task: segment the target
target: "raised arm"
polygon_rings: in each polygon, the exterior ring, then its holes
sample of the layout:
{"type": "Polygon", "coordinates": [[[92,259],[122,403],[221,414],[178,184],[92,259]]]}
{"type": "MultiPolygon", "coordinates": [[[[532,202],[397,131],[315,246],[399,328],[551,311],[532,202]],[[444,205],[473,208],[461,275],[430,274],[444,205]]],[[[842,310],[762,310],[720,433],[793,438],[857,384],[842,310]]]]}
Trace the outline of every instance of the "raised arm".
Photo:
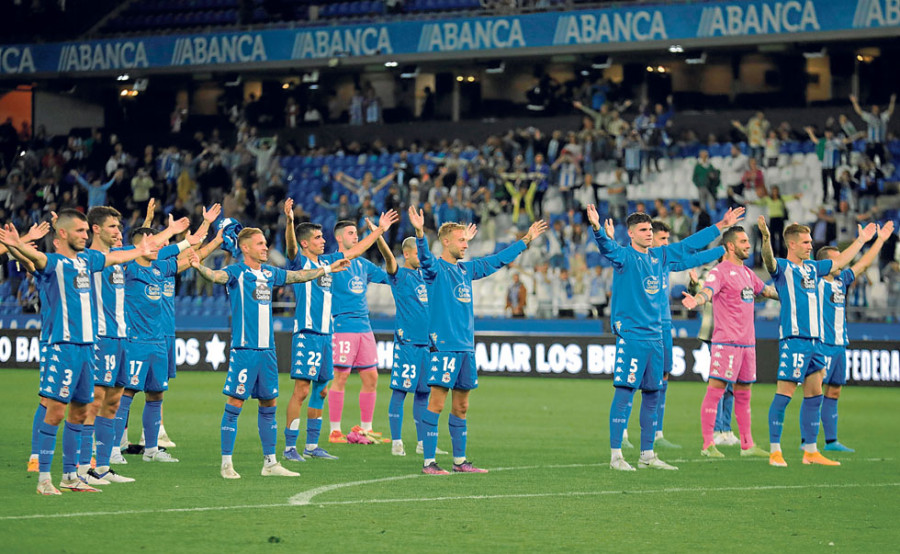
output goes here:
{"type": "Polygon", "coordinates": [[[105,267],[118,264],[123,264],[134,260],[140,257],[150,256],[159,249],[158,245],[152,240],[143,240],[140,244],[131,249],[126,249],[111,251],[105,255],[105,267]]]}
{"type": "Polygon", "coordinates": [[[143,222],[142,227],[147,228],[151,227],[154,217],[155,213],[156,203],[154,198],[150,198],[147,206],[145,218],[143,222]]]}
{"type": "Polygon", "coordinates": [[[189,249],[187,254],[189,267],[193,267],[197,271],[200,276],[209,281],[214,283],[223,285],[228,283],[229,279],[227,272],[220,270],[214,270],[201,264],[201,261],[197,253],[191,249],[189,249]]]}
{"type": "Polygon", "coordinates": [[[380,179],[375,187],[371,191],[373,195],[379,191],[393,181],[393,180],[396,175],[396,170],[386,175],[380,179]]]}
{"type": "MultiPolygon", "coordinates": [[[[379,236],[376,242],[378,249],[385,261],[385,271],[391,275],[395,275],[399,268],[395,257],[389,246],[382,236],[379,236]]],[[[378,228],[366,217],[366,223],[369,229],[370,233],[374,233],[378,228]]]]}
{"type": "MultiPolygon", "coordinates": [[[[294,202],[292,198],[287,198],[284,203],[284,213],[286,218],[285,237],[285,255],[289,260],[293,260],[296,256],[298,252],[298,247],[294,225],[294,202]]],[[[317,196],[316,202],[321,203],[317,196]]]]}
{"type": "Polygon", "coordinates": [[[814,128],[810,126],[806,126],[808,127],[804,127],[804,129],[812,142],[817,143],[819,138],[815,136],[814,128]]]}
{"type": "Polygon", "coordinates": [[[890,100],[889,106],[885,112],[887,118],[891,117],[895,107],[896,99],[896,93],[895,93],[891,95],[890,100]]]}
{"type": "Polygon", "coordinates": [[[472,279],[480,279],[488,276],[494,273],[504,266],[515,260],[517,256],[526,249],[530,242],[545,232],[548,227],[546,222],[542,220],[538,220],[530,226],[529,230],[523,238],[518,242],[514,243],[503,250],[496,254],[476,259],[470,262],[472,269],[472,279]]]}
{"type": "Polygon", "coordinates": [[[350,264],[350,260],[343,258],[328,265],[312,269],[304,270],[295,270],[287,271],[285,284],[293,284],[307,282],[326,274],[343,271],[347,269],[350,264]]]}
{"type": "Polygon", "coordinates": [[[203,261],[223,243],[223,236],[224,230],[220,229],[215,238],[207,244],[198,249],[197,247],[202,243],[206,236],[206,233],[200,234],[199,229],[196,233],[187,235],[185,240],[189,245],[179,256],[178,261],[177,272],[180,273],[191,267],[191,253],[195,253],[201,262],[203,261]]]}
{"type": "Polygon", "coordinates": [[[410,206],[408,211],[410,222],[415,229],[418,258],[419,258],[423,276],[426,282],[433,282],[436,275],[435,267],[436,261],[431,252],[424,234],[424,214],[414,206],[410,206]]]}
{"type": "Polygon", "coordinates": [[[865,119],[864,113],[860,107],[857,99],[855,95],[850,95],[849,98],[851,102],[852,106],[854,110],[861,118],[865,119]]]}
{"type": "MultiPolygon", "coordinates": [[[[14,251],[24,257],[20,261],[30,263],[37,270],[43,270],[47,264],[47,259],[46,255],[35,248],[32,245],[21,240],[18,232],[12,224],[7,224],[0,228],[0,243],[6,245],[12,255],[14,251]]],[[[20,259],[19,256],[14,255],[15,259],[20,259]]]]}
{"type": "Polygon", "coordinates": [[[842,268],[850,264],[865,244],[871,240],[876,235],[878,228],[874,223],[870,223],[864,228],[858,224],[858,238],[839,255],[834,261],[833,269],[838,269],[842,268]]]}
{"type": "Polygon", "coordinates": [[[391,210],[385,213],[382,213],[379,219],[379,224],[375,231],[374,231],[361,240],[351,249],[344,253],[346,259],[351,260],[359,256],[370,248],[375,242],[379,238],[395,223],[400,219],[396,211],[391,210]]]}
{"type": "Polygon", "coordinates": [[[870,265],[874,262],[886,241],[894,231],[894,222],[890,220],[878,230],[877,239],[871,248],[854,264],[850,268],[853,272],[855,277],[866,271],[870,265]]]}
{"type": "Polygon", "coordinates": [[[764,266],[769,273],[772,274],[776,273],[777,265],[771,243],[771,236],[764,216],[760,215],[757,222],[762,238],[761,255],[764,266]]]}

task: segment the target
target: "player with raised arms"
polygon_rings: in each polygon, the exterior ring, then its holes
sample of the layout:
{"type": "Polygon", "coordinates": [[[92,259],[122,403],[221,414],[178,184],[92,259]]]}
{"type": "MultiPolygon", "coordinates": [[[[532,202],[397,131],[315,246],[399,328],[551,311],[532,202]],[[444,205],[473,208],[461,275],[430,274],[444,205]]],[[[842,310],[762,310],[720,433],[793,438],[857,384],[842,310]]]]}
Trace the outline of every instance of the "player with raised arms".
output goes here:
{"type": "Polygon", "coordinates": [[[57,253],[42,253],[21,239],[12,226],[0,230],[0,242],[16,250],[31,261],[37,273],[46,276],[47,303],[42,308],[49,311],[53,322],[48,340],[48,357],[42,379],[40,393],[46,400],[47,410],[40,429],[39,475],[37,493],[44,495],[59,495],[59,490],[52,484],[50,471],[54,454],[59,423],[66,420],[63,436],[63,477],[59,488],[82,492],[100,492],[77,476],[81,435],[81,427],[93,398],[94,381],[93,368],[94,345],[95,341],[91,274],[113,264],[128,262],[138,257],[152,254],[154,245],[149,243],[130,251],[113,252],[106,255],[97,251],[86,250],[89,226],[86,217],[78,211],[66,209],[60,212],[56,223],[57,253]]]}
{"type": "Polygon", "coordinates": [[[631,243],[627,248],[617,244],[613,238],[615,228],[611,219],[602,226],[595,206],[588,205],[587,214],[600,250],[613,264],[612,329],[617,336],[616,363],[613,382],[615,391],[610,413],[611,469],[633,472],[633,467],[624,459],[621,449],[623,434],[630,416],[633,395],[639,387],[642,392],[640,421],[641,427],[641,451],[638,467],[672,470],[677,468],[660,460],[653,450],[655,435],[659,394],[663,381],[664,350],[662,336],[662,322],[663,304],[670,300],[661,292],[665,277],[672,267],[680,264],[719,236],[720,231],[740,221],[745,209],[729,209],[721,221],[673,245],[652,248],[653,235],[652,220],[649,215],[642,213],[631,214],[626,222],[631,243]]]}
{"type": "Polygon", "coordinates": [[[331,265],[342,259],[352,260],[362,254],[399,219],[394,210],[381,214],[378,228],[346,252],[324,255],[325,241],[320,224],[302,223],[293,228],[293,199],[285,200],[286,230],[285,250],[291,260],[289,267],[293,270],[312,270],[327,268],[321,276],[316,279],[294,285],[296,304],[292,342],[291,377],[294,381],[294,389],[287,407],[287,425],[285,429],[285,459],[301,462],[305,460],[297,450],[296,445],[299,434],[300,412],[305,398],[310,397],[307,413],[307,437],[302,456],[324,459],[338,459],[318,446],[327,385],[333,376],[332,350],[333,334],[331,265]]]}
{"type": "Polygon", "coordinates": [[[431,475],[445,475],[450,473],[436,464],[439,416],[444,407],[449,391],[453,391],[449,425],[453,454],[453,472],[486,474],[487,470],[476,467],[466,458],[467,428],[467,414],[470,391],[478,387],[477,371],[474,352],[474,317],[472,282],[490,275],[516,259],[532,241],[547,230],[547,224],[542,219],[533,223],[523,238],[496,254],[462,262],[468,247],[469,236],[465,225],[449,222],[442,225],[437,234],[442,246],[442,256],[436,259],[431,253],[424,234],[424,214],[411,205],[408,218],[415,229],[418,257],[429,300],[429,323],[428,328],[432,351],[428,361],[428,384],[431,389],[429,404],[422,416],[422,425],[425,431],[423,473],[431,475]]]}
{"type": "MultiPolygon", "coordinates": [[[[845,302],[848,288],[860,274],[864,273],[876,259],[883,246],[894,230],[894,221],[889,221],[880,228],[875,243],[853,266],[840,271],[834,270],[820,279],[817,284],[817,293],[820,306],[820,329],[823,346],[823,356],[827,363],[823,386],[823,398],[821,412],[821,419],[825,440],[824,451],[855,452],[851,449],[838,441],[838,411],[837,406],[842,388],[846,383],[846,351],[848,343],[847,325],[845,302]]],[[[817,251],[816,260],[835,259],[841,254],[836,247],[826,246],[817,251]]]]}
{"type": "Polygon", "coordinates": [[[276,401],[278,394],[278,370],[272,321],[272,287],[304,282],[321,277],[327,272],[343,270],[347,262],[341,259],[333,267],[299,271],[288,271],[263,263],[268,260],[268,248],[264,233],[258,228],[243,228],[238,235],[237,244],[243,256],[243,261],[220,270],[214,270],[202,265],[196,253],[189,253],[191,264],[204,279],[227,286],[232,310],[232,324],[230,361],[223,392],[227,397],[221,427],[221,446],[222,460],[220,472],[224,479],[240,479],[233,465],[232,456],[236,439],[238,418],[247,398],[252,397],[258,400],[258,429],[264,456],[262,476],[300,476],[284,467],[276,460],[277,427],[276,418],[276,401]]]}
{"type": "Polygon", "coordinates": [[[756,380],[755,326],[747,323],[754,321],[754,303],[757,298],[779,299],[774,287],[766,285],[743,261],[750,257],[751,244],[745,230],[738,225],[723,232],[722,243],[726,250],[725,258],[708,273],[702,289],[693,297],[685,291],[682,303],[689,311],[711,302],[715,319],[712,336],[708,387],[701,406],[701,427],[703,439],[702,455],[712,458],[725,458],[715,445],[714,433],[718,408],[729,383],[733,386],[734,402],[741,443],[741,456],[769,457],[769,453],[755,445],[751,429],[751,386],[756,380]]]}
{"type": "Polygon", "coordinates": [[[802,463],[836,466],[839,462],[828,459],[817,450],[817,442],[823,397],[822,384],[828,362],[824,357],[820,331],[821,309],[816,290],[818,279],[849,264],[860,250],[877,232],[876,224],[859,227],[859,236],[850,246],[832,259],[814,261],[810,259],[813,245],[809,227],[795,223],[784,229],[783,235],[788,258],[775,258],[771,244],[771,236],[764,216],[759,216],[758,224],[763,240],[761,252],[765,268],[773,277],[775,287],[781,302],[779,356],[776,393],[769,411],[770,455],[769,464],[778,467],[786,467],[781,446],[781,437],[786,408],[798,386],[803,384],[803,400],[800,410],[800,427],[804,453],[802,463]]]}

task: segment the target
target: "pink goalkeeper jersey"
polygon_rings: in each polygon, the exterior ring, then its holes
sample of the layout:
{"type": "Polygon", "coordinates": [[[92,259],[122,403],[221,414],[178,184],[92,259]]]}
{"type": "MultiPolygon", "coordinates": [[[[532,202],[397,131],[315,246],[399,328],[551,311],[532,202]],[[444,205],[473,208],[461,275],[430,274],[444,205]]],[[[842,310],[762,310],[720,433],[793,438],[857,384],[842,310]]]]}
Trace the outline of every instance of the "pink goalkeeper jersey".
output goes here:
{"type": "Polygon", "coordinates": [[[754,308],[755,298],[764,288],[764,283],[751,269],[743,265],[736,265],[728,261],[722,261],[708,273],[704,287],[713,290],[713,306],[714,324],[712,343],[745,346],[755,346],[754,308]]]}

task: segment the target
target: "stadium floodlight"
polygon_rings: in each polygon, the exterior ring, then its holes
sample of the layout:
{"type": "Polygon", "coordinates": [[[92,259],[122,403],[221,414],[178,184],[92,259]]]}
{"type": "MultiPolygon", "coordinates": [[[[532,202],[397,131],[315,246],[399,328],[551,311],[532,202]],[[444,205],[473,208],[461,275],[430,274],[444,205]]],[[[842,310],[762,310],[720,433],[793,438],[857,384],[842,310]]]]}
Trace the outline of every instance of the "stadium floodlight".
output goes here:
{"type": "Polygon", "coordinates": [[[613,61],[611,57],[607,55],[599,55],[594,58],[590,66],[594,69],[606,69],[611,67],[613,61]]]}
{"type": "Polygon", "coordinates": [[[125,73],[117,76],[116,79],[118,81],[126,81],[130,79],[130,75],[126,73],[125,73]]]}
{"type": "Polygon", "coordinates": [[[803,57],[807,59],[811,59],[824,58],[827,52],[827,48],[823,47],[819,50],[815,51],[803,51],[803,57]]]}
{"type": "Polygon", "coordinates": [[[494,61],[489,64],[485,70],[485,73],[490,74],[502,74],[505,70],[505,62],[501,61],[494,61]]]}
{"type": "Polygon", "coordinates": [[[384,67],[389,68],[394,68],[398,67],[399,63],[396,61],[391,60],[384,63],[384,67]]]}
{"type": "Polygon", "coordinates": [[[314,70],[309,73],[304,73],[301,77],[301,83],[317,83],[319,79],[319,70],[314,70]]]}
{"type": "Polygon", "coordinates": [[[418,76],[420,71],[418,66],[412,65],[403,67],[400,74],[400,78],[405,79],[413,79],[418,76]]]}
{"type": "Polygon", "coordinates": [[[704,50],[703,52],[690,52],[685,54],[685,63],[690,65],[694,65],[705,64],[707,60],[707,54],[704,50]]]}
{"type": "Polygon", "coordinates": [[[668,51],[671,53],[682,53],[684,52],[684,48],[680,45],[676,44],[674,44],[668,47],[668,51]]]}

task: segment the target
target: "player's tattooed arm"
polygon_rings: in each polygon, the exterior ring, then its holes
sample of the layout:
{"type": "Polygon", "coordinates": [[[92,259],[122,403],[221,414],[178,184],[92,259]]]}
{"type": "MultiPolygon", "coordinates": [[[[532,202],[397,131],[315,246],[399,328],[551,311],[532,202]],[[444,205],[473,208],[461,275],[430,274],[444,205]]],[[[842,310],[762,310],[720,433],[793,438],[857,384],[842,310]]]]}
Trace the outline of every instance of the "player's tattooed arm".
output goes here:
{"type": "Polygon", "coordinates": [[[761,254],[764,266],[770,274],[775,273],[777,266],[771,243],[771,236],[764,216],[759,216],[757,223],[762,237],[762,241],[761,254]]]}
{"type": "Polygon", "coordinates": [[[328,265],[314,269],[287,271],[285,284],[291,284],[307,282],[329,273],[338,272],[343,271],[348,268],[350,264],[350,260],[343,258],[328,265]]]}
{"type": "MultiPolygon", "coordinates": [[[[389,246],[382,236],[380,236],[376,242],[378,249],[385,261],[385,271],[391,275],[395,275],[399,268],[398,264],[394,255],[389,246]]],[[[375,232],[377,228],[368,217],[365,220],[370,232],[375,232]]]]}
{"type": "MultiPolygon", "coordinates": [[[[203,209],[203,221],[194,235],[201,235],[205,238],[212,223],[218,218],[222,210],[220,203],[213,204],[209,209],[203,209]]],[[[192,246],[196,246],[194,243],[192,246]]]]}
{"type": "Polygon", "coordinates": [[[285,255],[290,261],[297,256],[298,248],[294,225],[294,202],[292,198],[287,198],[284,203],[284,213],[286,218],[285,229],[285,255]]]}
{"type": "Polygon", "coordinates": [[[202,264],[200,259],[196,252],[190,249],[187,254],[189,266],[195,269],[201,277],[209,281],[218,284],[227,284],[229,280],[229,276],[225,271],[219,270],[214,270],[202,264]]]}
{"type": "Polygon", "coordinates": [[[180,273],[191,267],[191,259],[188,252],[192,252],[196,254],[201,262],[203,261],[223,243],[223,229],[220,229],[215,238],[211,241],[197,250],[193,250],[198,247],[206,237],[206,232],[201,225],[195,233],[187,235],[185,239],[189,246],[183,251],[179,255],[177,259],[178,263],[177,272],[180,273]]]}
{"type": "Polygon", "coordinates": [[[703,287],[697,294],[692,296],[687,291],[683,292],[682,305],[689,310],[693,310],[711,301],[712,291],[709,287],[703,287]]]}

